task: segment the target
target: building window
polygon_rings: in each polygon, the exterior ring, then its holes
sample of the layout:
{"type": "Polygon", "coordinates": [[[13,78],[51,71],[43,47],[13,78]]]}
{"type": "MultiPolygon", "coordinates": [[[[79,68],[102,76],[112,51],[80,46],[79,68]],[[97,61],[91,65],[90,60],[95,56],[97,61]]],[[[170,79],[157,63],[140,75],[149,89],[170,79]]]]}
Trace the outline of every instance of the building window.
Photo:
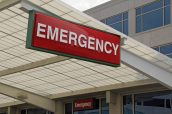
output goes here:
{"type": "Polygon", "coordinates": [[[132,95],[126,95],[128,96],[124,96],[123,99],[123,114],[133,114],[132,105],[133,107],[132,103],[133,105],[132,100],[132,95]]]}
{"type": "Polygon", "coordinates": [[[135,114],[172,114],[171,105],[170,103],[172,103],[172,93],[168,91],[163,91],[165,92],[154,92],[150,93],[140,94],[135,95],[135,114]]]}
{"type": "Polygon", "coordinates": [[[170,0],[157,0],[153,2],[140,7],[136,8],[136,33],[148,30],[159,27],[167,25],[171,23],[170,20],[170,0]]]}
{"type": "Polygon", "coordinates": [[[123,105],[124,109],[123,114],[154,114],[172,114],[172,91],[158,91],[160,92],[156,92],[144,93],[132,95],[135,97],[131,97],[131,95],[124,96],[123,99],[123,105]],[[133,101],[134,103],[131,102],[133,101]]]}
{"type": "Polygon", "coordinates": [[[66,103],[65,106],[65,114],[72,114],[72,103],[66,103]]]}
{"type": "Polygon", "coordinates": [[[152,48],[155,50],[167,56],[172,58],[172,44],[167,44],[165,45],[159,46],[152,48]]]}
{"type": "Polygon", "coordinates": [[[102,99],[101,100],[101,114],[109,114],[109,105],[110,104],[106,103],[106,99],[104,98],[102,99]]]}
{"type": "Polygon", "coordinates": [[[23,109],[22,111],[21,109],[21,114],[27,114],[27,109],[23,109]]]}
{"type": "Polygon", "coordinates": [[[27,114],[46,114],[46,111],[42,109],[28,109],[27,112],[27,114]]]}
{"type": "Polygon", "coordinates": [[[54,114],[54,113],[47,111],[43,109],[37,108],[28,108],[30,109],[25,109],[21,110],[21,114],[54,114]]]}
{"type": "Polygon", "coordinates": [[[109,17],[105,19],[104,19],[100,21],[106,24],[119,31],[127,35],[128,35],[128,12],[124,12],[119,14],[118,14],[111,17],[109,17]]]}

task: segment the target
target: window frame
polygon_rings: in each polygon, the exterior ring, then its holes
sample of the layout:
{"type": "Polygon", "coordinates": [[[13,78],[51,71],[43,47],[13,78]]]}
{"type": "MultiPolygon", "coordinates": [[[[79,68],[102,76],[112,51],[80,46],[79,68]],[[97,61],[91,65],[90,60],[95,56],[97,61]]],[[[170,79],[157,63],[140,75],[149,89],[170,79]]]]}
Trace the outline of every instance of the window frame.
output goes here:
{"type": "Polygon", "coordinates": [[[121,108],[122,106],[121,110],[122,114],[124,114],[124,106],[123,108],[124,104],[122,103],[124,103],[123,99],[124,101],[123,97],[126,96],[127,96],[131,95],[132,97],[132,111],[133,113],[131,114],[135,114],[135,95],[140,94],[152,93],[157,92],[170,91],[171,91],[171,90],[163,88],[156,90],[149,90],[137,91],[130,93],[132,92],[122,93],[121,96],[122,96],[121,99],[122,97],[121,104],[121,108]]]}
{"type": "Polygon", "coordinates": [[[157,8],[143,13],[143,11],[142,11],[144,7],[157,1],[157,0],[154,1],[141,6],[136,7],[135,10],[135,32],[136,34],[139,33],[147,31],[158,28],[169,25],[170,23],[171,25],[171,14],[172,16],[171,11],[171,3],[172,1],[170,0],[170,4],[166,4],[165,6],[165,0],[162,0],[162,7],[157,8]],[[162,26],[151,28],[144,30],[143,27],[143,16],[146,14],[157,11],[158,10],[159,10],[162,9],[163,15],[162,19],[163,23],[162,21],[163,25],[162,26]],[[166,20],[165,17],[165,10],[168,6],[170,8],[169,23],[166,24],[165,21],[166,20]],[[137,25],[137,18],[140,17],[141,19],[141,24],[139,25],[137,25]],[[140,8],[140,12],[138,15],[137,13],[140,8]],[[140,26],[140,28],[136,28],[139,26],[140,26]],[[139,32],[138,29],[141,29],[139,32]]]}
{"type": "MultiPolygon", "coordinates": [[[[123,30],[119,32],[121,32],[127,35],[128,35],[129,31],[129,11],[128,10],[123,12],[122,12],[114,15],[101,20],[100,21],[106,24],[109,26],[113,27],[111,26],[114,25],[118,23],[121,23],[121,30],[123,30]],[[116,16],[118,16],[119,15],[123,16],[120,18],[123,18],[119,21],[118,21],[108,24],[107,23],[107,20],[116,16]],[[124,33],[125,30],[124,27],[124,23],[126,20],[127,24],[127,31],[128,32],[124,33]],[[126,13],[127,13],[127,17],[125,18],[124,18],[126,13]]],[[[115,29],[115,28],[114,27],[114,29],[115,29]]]]}
{"type": "Polygon", "coordinates": [[[169,54],[171,57],[172,54],[172,50],[171,53],[166,54],[162,53],[161,52],[161,48],[165,46],[170,45],[172,46],[172,42],[170,43],[165,44],[152,47],[154,50],[160,52],[160,53],[169,57],[169,54]],[[157,49],[159,50],[156,50],[157,49]]]}

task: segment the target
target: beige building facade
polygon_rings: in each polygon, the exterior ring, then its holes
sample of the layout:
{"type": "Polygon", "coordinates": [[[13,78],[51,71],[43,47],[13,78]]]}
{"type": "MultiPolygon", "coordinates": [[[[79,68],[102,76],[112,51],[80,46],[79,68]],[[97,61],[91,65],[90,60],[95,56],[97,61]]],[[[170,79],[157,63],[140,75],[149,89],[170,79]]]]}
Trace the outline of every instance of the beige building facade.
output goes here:
{"type": "Polygon", "coordinates": [[[172,14],[172,0],[113,0],[96,7],[88,10],[83,13],[58,0],[6,0],[1,2],[0,3],[0,58],[0,114],[164,114],[172,114],[172,61],[170,57],[172,57],[172,14]],[[114,67],[93,63],[72,58],[65,57],[27,49],[25,47],[28,27],[29,13],[32,9],[50,16],[55,16],[86,26],[119,35],[125,41],[121,48],[121,66],[116,68],[114,67]],[[154,49],[158,50],[159,52],[155,51],[154,49]]]}

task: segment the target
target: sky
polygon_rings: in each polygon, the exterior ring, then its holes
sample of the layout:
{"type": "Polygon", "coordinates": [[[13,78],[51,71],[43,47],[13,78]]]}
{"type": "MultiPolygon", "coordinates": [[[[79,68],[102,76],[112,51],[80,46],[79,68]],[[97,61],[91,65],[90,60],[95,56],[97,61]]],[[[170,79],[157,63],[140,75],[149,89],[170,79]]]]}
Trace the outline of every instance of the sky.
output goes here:
{"type": "Polygon", "coordinates": [[[83,11],[96,6],[106,2],[111,0],[60,0],[72,6],[81,11],[83,11]]]}
{"type": "MultiPolygon", "coordinates": [[[[81,11],[83,11],[96,6],[106,2],[111,0],[60,0],[68,4],[81,11]]],[[[3,0],[0,0],[1,3],[3,0]]]]}

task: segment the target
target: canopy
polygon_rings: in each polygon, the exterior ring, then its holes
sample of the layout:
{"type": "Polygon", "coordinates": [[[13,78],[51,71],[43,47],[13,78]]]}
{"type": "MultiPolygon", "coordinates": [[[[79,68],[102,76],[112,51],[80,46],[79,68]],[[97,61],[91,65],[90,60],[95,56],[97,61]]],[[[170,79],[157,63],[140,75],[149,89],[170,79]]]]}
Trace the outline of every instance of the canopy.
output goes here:
{"type": "MultiPolygon", "coordinates": [[[[77,10],[64,3],[59,0],[6,0],[1,2],[0,3],[0,85],[5,85],[14,89],[29,92],[48,99],[52,99],[81,94],[120,88],[135,85],[143,84],[158,83],[162,84],[170,89],[172,88],[172,60],[166,56],[161,54],[145,45],[104,24],[93,18],[77,10]],[[121,60],[122,62],[121,67],[117,68],[98,64],[70,58],[55,55],[37,51],[28,49],[25,48],[28,23],[28,11],[33,9],[42,12],[49,15],[51,14],[56,15],[65,19],[88,26],[93,27],[105,31],[120,35],[122,38],[126,38],[125,45],[122,46],[121,53],[121,60]]],[[[23,95],[21,95],[9,93],[8,92],[4,93],[0,88],[0,93],[7,95],[8,96],[0,95],[0,107],[12,104],[23,103],[17,100],[26,101],[18,97],[23,95]]]]}

